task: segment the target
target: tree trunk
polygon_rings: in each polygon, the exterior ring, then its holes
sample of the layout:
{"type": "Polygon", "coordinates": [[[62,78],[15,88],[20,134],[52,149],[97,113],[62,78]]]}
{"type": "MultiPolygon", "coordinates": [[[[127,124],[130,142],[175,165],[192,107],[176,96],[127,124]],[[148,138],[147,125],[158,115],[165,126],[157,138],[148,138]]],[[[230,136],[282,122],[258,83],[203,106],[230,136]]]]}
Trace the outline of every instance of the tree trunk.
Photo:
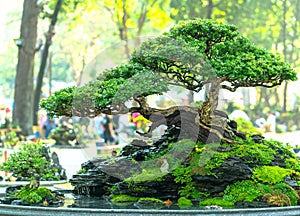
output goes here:
{"type": "Polygon", "coordinates": [[[122,39],[124,43],[125,53],[128,60],[130,57],[130,52],[128,43],[127,26],[128,15],[126,7],[126,0],[121,1],[123,2],[122,9],[123,13],[122,20],[121,27],[119,27],[121,41],[122,39]]]}
{"type": "Polygon", "coordinates": [[[52,94],[52,52],[49,53],[48,64],[48,68],[47,66],[48,74],[48,85],[49,91],[48,93],[50,97],[52,94]]]}
{"type": "Polygon", "coordinates": [[[213,9],[214,7],[213,0],[209,0],[209,2],[207,10],[207,19],[211,19],[212,17],[213,9]]]}
{"type": "Polygon", "coordinates": [[[34,111],[33,115],[34,117],[33,121],[34,125],[38,125],[38,115],[39,105],[41,94],[41,92],[45,70],[47,63],[48,58],[49,48],[50,47],[52,42],[52,38],[54,34],[54,28],[57,20],[58,14],[63,2],[63,0],[57,0],[57,1],[54,12],[52,16],[50,25],[48,31],[46,35],[46,40],[43,51],[42,56],[41,63],[38,75],[36,87],[34,97],[34,111]]]}
{"type": "Polygon", "coordinates": [[[245,135],[236,131],[237,127],[236,123],[228,118],[227,114],[216,109],[218,105],[218,101],[221,79],[216,78],[211,84],[205,102],[198,108],[186,106],[176,106],[163,110],[154,109],[149,107],[142,98],[136,98],[136,100],[140,105],[141,110],[137,111],[141,113],[146,118],[153,122],[147,134],[141,134],[149,137],[154,129],[163,124],[169,127],[175,126],[181,128],[180,137],[178,138],[187,138],[196,142],[200,141],[204,143],[219,143],[224,141],[229,142],[234,142],[234,138],[237,136],[244,139],[245,135]]]}
{"type": "Polygon", "coordinates": [[[32,134],[33,116],[32,108],[33,100],[33,81],[34,59],[37,37],[37,29],[39,10],[36,1],[32,0],[24,0],[23,7],[22,21],[21,25],[20,40],[18,44],[17,44],[19,48],[18,53],[18,58],[17,71],[15,81],[14,103],[13,116],[13,121],[20,126],[24,135],[32,134]]]}
{"type": "MultiPolygon", "coordinates": [[[[287,42],[286,35],[287,37],[286,26],[286,22],[287,6],[287,2],[288,1],[284,0],[283,5],[283,24],[282,29],[283,27],[283,48],[284,60],[286,63],[287,59],[287,45],[286,40],[287,42]]],[[[287,108],[287,88],[288,84],[286,80],[284,84],[283,101],[283,112],[286,112],[287,108]]]]}

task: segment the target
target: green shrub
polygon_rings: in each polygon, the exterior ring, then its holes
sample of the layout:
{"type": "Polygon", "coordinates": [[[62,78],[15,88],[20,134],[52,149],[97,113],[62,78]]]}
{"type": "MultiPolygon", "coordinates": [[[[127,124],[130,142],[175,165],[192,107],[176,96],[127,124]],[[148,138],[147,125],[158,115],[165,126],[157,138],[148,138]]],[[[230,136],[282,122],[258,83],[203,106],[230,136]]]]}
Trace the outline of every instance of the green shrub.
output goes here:
{"type": "Polygon", "coordinates": [[[37,204],[48,198],[48,197],[53,198],[55,197],[53,193],[48,189],[44,187],[35,188],[31,188],[29,187],[31,186],[27,185],[23,187],[15,194],[13,195],[22,200],[23,200],[28,203],[33,204],[37,204]]]}
{"type": "Polygon", "coordinates": [[[178,200],[178,204],[180,208],[188,208],[192,206],[193,206],[193,204],[191,200],[186,198],[187,197],[180,197],[178,200]]]}
{"type": "Polygon", "coordinates": [[[26,178],[29,180],[36,175],[40,175],[41,179],[47,180],[49,179],[56,180],[60,179],[56,175],[57,169],[52,167],[50,162],[44,157],[42,150],[42,143],[26,143],[21,145],[17,151],[10,155],[6,162],[5,162],[0,166],[0,170],[7,172],[13,173],[14,176],[26,178]]]}

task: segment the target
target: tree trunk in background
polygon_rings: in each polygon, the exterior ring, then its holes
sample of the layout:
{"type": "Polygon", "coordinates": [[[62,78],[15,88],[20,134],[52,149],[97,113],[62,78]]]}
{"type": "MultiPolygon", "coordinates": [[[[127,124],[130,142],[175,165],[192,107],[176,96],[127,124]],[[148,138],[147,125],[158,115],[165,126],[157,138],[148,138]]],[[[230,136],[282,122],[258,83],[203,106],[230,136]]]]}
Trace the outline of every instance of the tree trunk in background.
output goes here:
{"type": "Polygon", "coordinates": [[[58,14],[61,8],[63,1],[64,0],[57,0],[57,1],[54,12],[51,18],[51,22],[48,31],[46,35],[46,41],[43,50],[42,56],[41,63],[38,75],[36,87],[34,97],[34,104],[33,117],[33,121],[34,125],[38,125],[38,116],[39,104],[41,96],[41,92],[45,70],[47,63],[48,58],[49,48],[50,47],[52,42],[52,38],[54,34],[54,28],[57,20],[58,14]]]}
{"type": "Polygon", "coordinates": [[[23,6],[23,10],[21,26],[20,39],[18,55],[17,73],[15,80],[14,105],[13,114],[13,121],[20,126],[24,135],[32,134],[33,116],[33,80],[34,58],[36,46],[37,34],[37,29],[39,10],[36,1],[32,0],[24,0],[23,6]]]}
{"type": "Polygon", "coordinates": [[[207,19],[211,19],[212,17],[213,10],[214,6],[213,0],[209,0],[208,6],[207,9],[207,16],[206,17],[207,19]]]}
{"type": "MultiPolygon", "coordinates": [[[[286,36],[287,36],[286,28],[286,24],[287,6],[287,1],[285,0],[283,3],[283,22],[282,26],[283,30],[283,47],[284,61],[287,62],[287,40],[286,36]]],[[[283,112],[286,112],[287,108],[287,93],[288,83],[286,80],[284,83],[283,101],[283,112]]]]}

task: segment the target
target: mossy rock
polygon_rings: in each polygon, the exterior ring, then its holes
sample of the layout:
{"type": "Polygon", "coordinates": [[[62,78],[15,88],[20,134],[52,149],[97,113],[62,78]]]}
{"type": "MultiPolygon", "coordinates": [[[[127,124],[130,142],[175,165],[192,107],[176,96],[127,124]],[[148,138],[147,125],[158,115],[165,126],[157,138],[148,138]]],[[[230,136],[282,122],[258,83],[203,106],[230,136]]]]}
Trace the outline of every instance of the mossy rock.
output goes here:
{"type": "Polygon", "coordinates": [[[164,204],[162,200],[154,198],[141,198],[133,205],[139,209],[162,209],[164,206],[164,204]]]}

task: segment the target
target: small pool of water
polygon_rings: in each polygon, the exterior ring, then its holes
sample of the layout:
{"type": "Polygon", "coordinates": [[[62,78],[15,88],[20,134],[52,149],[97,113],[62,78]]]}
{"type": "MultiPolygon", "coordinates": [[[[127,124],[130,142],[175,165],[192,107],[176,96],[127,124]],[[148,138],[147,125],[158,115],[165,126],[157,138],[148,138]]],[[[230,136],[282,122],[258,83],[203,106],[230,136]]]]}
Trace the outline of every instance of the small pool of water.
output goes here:
{"type": "MultiPolygon", "coordinates": [[[[82,208],[103,209],[153,209],[153,207],[147,206],[137,206],[133,203],[122,203],[114,204],[107,199],[100,197],[79,196],[75,195],[71,193],[64,193],[65,197],[65,201],[64,205],[59,208],[82,208]]],[[[159,207],[154,209],[160,210],[167,209],[177,210],[180,209],[179,206],[175,205],[167,206],[160,205],[159,207]]],[[[196,210],[203,209],[205,208],[200,208],[192,207],[184,210],[196,210]]]]}

